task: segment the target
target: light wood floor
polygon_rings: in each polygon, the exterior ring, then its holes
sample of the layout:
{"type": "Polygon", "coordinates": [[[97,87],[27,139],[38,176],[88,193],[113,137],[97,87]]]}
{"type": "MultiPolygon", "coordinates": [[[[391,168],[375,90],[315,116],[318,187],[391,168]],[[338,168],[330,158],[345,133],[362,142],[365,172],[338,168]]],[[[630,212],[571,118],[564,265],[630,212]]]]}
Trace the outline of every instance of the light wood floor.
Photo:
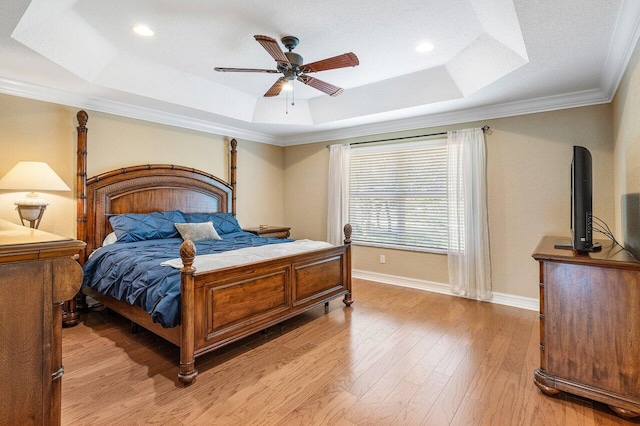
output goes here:
{"type": "Polygon", "coordinates": [[[638,424],[617,418],[606,406],[563,394],[553,398],[542,395],[532,383],[533,371],[538,365],[538,318],[535,312],[354,279],[354,305],[346,309],[340,300],[331,301],[329,314],[320,307],[264,334],[260,333],[197,359],[196,364],[200,374],[193,385],[183,389],[176,381],[178,349],[147,331],[131,335],[129,323],[116,315],[101,311],[90,312],[79,326],[63,330],[63,356],[65,371],[63,378],[62,423],[67,425],[202,424],[365,425],[438,425],[457,424],[490,425],[611,425],[638,424]]]}

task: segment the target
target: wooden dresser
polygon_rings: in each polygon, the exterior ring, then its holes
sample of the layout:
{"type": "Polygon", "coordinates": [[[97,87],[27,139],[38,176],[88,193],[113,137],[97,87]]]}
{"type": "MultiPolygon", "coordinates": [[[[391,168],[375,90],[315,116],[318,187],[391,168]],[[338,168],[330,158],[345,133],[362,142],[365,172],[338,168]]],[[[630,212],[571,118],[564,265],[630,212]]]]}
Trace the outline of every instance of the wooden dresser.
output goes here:
{"type": "Polygon", "coordinates": [[[74,258],[84,248],[85,243],[0,220],[0,378],[0,423],[4,425],[21,425],[36,424],[55,425],[60,423],[62,361],[61,357],[62,303],[76,294],[82,282],[82,269],[74,258]]]}
{"type": "Polygon", "coordinates": [[[568,243],[557,237],[544,237],[532,255],[540,263],[540,368],[534,372],[534,383],[546,394],[551,395],[563,391],[608,404],[619,416],[631,418],[640,415],[640,262],[609,241],[600,241],[603,251],[581,255],[571,250],[554,249],[554,243],[568,243]]]}

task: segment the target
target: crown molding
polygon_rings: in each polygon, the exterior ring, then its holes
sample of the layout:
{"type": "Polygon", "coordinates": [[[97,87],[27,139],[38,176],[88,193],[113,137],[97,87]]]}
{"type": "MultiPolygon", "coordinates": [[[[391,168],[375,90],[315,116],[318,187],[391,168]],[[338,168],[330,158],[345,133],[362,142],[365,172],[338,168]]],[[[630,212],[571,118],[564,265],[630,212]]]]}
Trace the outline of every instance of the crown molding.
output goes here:
{"type": "Polygon", "coordinates": [[[81,108],[209,133],[226,136],[279,146],[289,146],[344,139],[402,131],[414,130],[491,119],[586,106],[610,102],[612,98],[598,89],[594,89],[570,93],[449,112],[375,123],[332,130],[293,135],[286,138],[190,117],[91,96],[86,96],[6,78],[0,78],[0,93],[81,108]]]}
{"type": "Polygon", "coordinates": [[[640,3],[636,0],[625,0],[622,5],[614,33],[609,48],[609,53],[605,63],[600,86],[609,99],[613,99],[640,37],[640,3]]]}
{"type": "Polygon", "coordinates": [[[213,134],[280,146],[284,145],[282,138],[267,134],[190,117],[161,111],[97,97],[80,95],[69,92],[11,79],[0,77],[0,93],[42,101],[70,106],[136,119],[209,133],[213,134]]]}
{"type": "Polygon", "coordinates": [[[327,131],[309,133],[301,135],[288,137],[284,140],[284,146],[296,145],[337,140],[403,131],[422,129],[439,126],[443,126],[483,120],[500,118],[594,105],[611,102],[611,98],[598,89],[588,90],[499,104],[443,113],[415,117],[327,131]]]}

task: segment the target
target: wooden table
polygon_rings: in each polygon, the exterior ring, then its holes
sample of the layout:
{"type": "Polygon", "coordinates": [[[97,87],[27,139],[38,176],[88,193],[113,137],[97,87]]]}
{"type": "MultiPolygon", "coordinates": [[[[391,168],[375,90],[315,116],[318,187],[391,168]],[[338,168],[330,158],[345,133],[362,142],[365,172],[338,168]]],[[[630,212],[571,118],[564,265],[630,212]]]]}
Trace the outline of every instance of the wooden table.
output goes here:
{"type": "Polygon", "coordinates": [[[288,238],[290,235],[290,227],[275,226],[267,225],[262,226],[242,229],[247,232],[249,232],[262,237],[281,238],[288,238]]]}
{"type": "Polygon", "coordinates": [[[599,401],[607,404],[620,416],[630,418],[640,416],[640,263],[618,246],[609,241],[599,241],[602,245],[602,251],[580,255],[572,250],[555,249],[554,244],[564,242],[560,237],[543,237],[533,255],[540,265],[540,367],[534,373],[534,382],[545,394],[552,395],[562,391],[599,401]]]}

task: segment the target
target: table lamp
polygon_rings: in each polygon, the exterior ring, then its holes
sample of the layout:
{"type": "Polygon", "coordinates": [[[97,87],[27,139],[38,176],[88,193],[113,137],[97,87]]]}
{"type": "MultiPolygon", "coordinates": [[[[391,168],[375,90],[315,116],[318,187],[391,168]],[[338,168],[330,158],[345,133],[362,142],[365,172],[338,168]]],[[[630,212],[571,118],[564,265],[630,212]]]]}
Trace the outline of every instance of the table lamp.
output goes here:
{"type": "Polygon", "coordinates": [[[30,162],[24,161],[18,163],[5,175],[0,180],[0,189],[5,190],[28,191],[26,197],[15,202],[15,204],[23,226],[25,220],[29,222],[31,228],[38,228],[45,209],[49,203],[45,200],[39,197],[34,191],[69,191],[71,190],[65,183],[51,168],[46,162],[30,162]]]}

